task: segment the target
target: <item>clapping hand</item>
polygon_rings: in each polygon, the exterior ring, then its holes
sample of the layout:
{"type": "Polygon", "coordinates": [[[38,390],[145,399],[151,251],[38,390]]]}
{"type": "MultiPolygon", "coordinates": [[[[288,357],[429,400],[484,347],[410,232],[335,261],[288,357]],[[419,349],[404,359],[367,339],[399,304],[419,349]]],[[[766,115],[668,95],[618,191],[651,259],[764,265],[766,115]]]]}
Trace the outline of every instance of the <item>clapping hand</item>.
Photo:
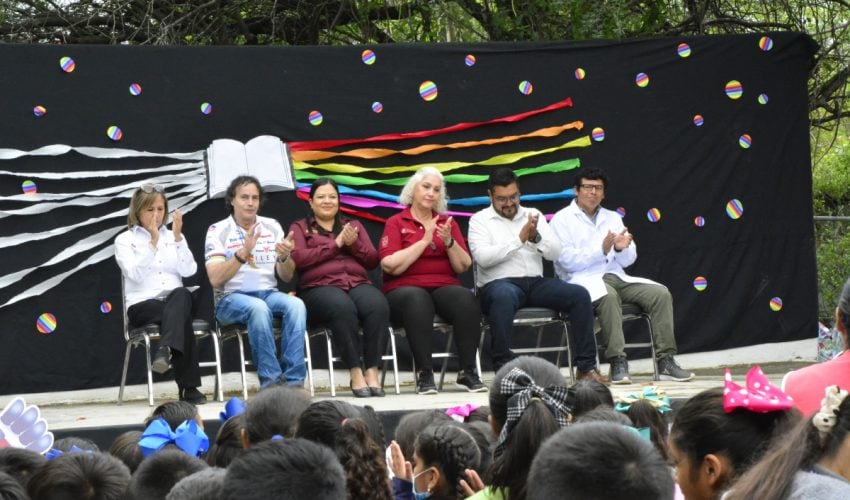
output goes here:
{"type": "Polygon", "coordinates": [[[176,242],[180,242],[182,239],[182,231],[183,223],[182,214],[179,209],[176,209],[173,214],[172,219],[172,231],[176,242]]]}
{"type": "Polygon", "coordinates": [[[390,445],[389,467],[395,476],[411,483],[413,479],[413,468],[411,462],[406,460],[400,447],[394,439],[390,445]]]}
{"type": "Polygon", "coordinates": [[[277,253],[278,257],[278,261],[284,261],[288,258],[295,247],[294,234],[295,232],[291,231],[287,234],[286,238],[280,241],[275,244],[275,249],[277,253]]]}
{"type": "Polygon", "coordinates": [[[355,243],[359,236],[359,230],[354,226],[350,223],[346,223],[336,239],[337,246],[341,248],[343,246],[349,246],[355,243]]]}
{"type": "Polygon", "coordinates": [[[523,226],[520,231],[519,236],[520,239],[523,243],[530,240],[534,239],[537,233],[537,229],[538,215],[529,213],[527,222],[523,226]]]}
{"type": "Polygon", "coordinates": [[[438,235],[446,247],[448,247],[451,241],[452,237],[452,225],[453,219],[450,215],[442,224],[437,225],[437,231],[438,235]]]}
{"type": "Polygon", "coordinates": [[[615,251],[621,251],[629,246],[633,240],[632,235],[628,231],[628,229],[624,227],[622,231],[615,235],[613,244],[615,251]]]}

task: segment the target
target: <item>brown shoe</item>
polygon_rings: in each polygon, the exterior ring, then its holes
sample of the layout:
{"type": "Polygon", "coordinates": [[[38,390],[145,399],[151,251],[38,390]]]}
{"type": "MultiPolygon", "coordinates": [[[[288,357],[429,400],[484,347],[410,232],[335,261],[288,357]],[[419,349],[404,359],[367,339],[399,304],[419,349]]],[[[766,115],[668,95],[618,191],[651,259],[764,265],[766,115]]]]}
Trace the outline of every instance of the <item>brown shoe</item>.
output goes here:
{"type": "Polygon", "coordinates": [[[576,382],[586,379],[590,379],[605,385],[610,385],[610,380],[599,372],[597,368],[594,368],[590,370],[585,372],[577,370],[576,373],[576,382]]]}

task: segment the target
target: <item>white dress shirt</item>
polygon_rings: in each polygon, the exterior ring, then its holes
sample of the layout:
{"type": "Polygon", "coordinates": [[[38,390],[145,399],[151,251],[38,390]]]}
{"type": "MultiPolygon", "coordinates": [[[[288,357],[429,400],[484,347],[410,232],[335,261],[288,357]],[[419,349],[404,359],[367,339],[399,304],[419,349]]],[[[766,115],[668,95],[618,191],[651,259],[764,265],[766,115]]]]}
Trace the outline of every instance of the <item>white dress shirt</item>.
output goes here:
{"type": "Polygon", "coordinates": [[[472,257],[477,267],[476,285],[481,287],[494,280],[513,277],[534,277],[543,275],[543,259],[556,260],[561,252],[561,245],[547,223],[545,217],[536,209],[519,206],[513,219],[508,219],[499,214],[492,206],[479,211],[472,216],[469,223],[468,242],[472,257]],[[523,243],[518,236],[523,226],[527,223],[529,214],[538,216],[537,231],[541,238],[537,244],[530,241],[523,243]]]}
{"type": "Polygon", "coordinates": [[[115,258],[125,278],[125,308],[148,299],[156,298],[164,293],[183,286],[182,278],[194,275],[197,270],[197,264],[184,236],[180,242],[176,242],[172,231],[163,225],[160,229],[156,248],[152,247],[150,233],[140,226],[133,226],[115,238],[115,258]]]}
{"type": "Polygon", "coordinates": [[[607,254],[603,253],[602,242],[609,231],[616,234],[623,230],[624,225],[619,214],[599,206],[595,220],[588,216],[574,200],[571,204],[557,212],[552,218],[551,228],[563,246],[560,255],[555,262],[555,269],[558,276],[568,282],[584,286],[591,295],[591,300],[595,301],[608,293],[602,278],[605,273],[613,273],[626,282],[637,282],[651,284],[659,284],[651,280],[627,275],[623,269],[634,263],[637,257],[636,245],[633,240],[629,246],[621,251],[616,251],[613,246],[607,254]]]}

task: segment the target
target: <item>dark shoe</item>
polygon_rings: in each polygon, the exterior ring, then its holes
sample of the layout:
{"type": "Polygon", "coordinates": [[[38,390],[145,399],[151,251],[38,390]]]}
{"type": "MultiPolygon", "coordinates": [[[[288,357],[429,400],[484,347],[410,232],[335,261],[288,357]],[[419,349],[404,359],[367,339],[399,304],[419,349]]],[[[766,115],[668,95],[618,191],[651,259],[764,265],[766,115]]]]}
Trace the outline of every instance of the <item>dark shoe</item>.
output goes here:
{"type": "Polygon", "coordinates": [[[486,392],[488,389],[481,381],[478,375],[474,369],[459,371],[456,383],[457,386],[464,388],[468,391],[473,393],[482,392],[486,392]]]}
{"type": "Polygon", "coordinates": [[[371,396],[371,389],[367,386],[362,388],[354,389],[350,382],[350,388],[353,395],[357,398],[367,398],[371,396]]]}
{"type": "Polygon", "coordinates": [[[370,391],[372,397],[385,397],[385,392],[383,388],[379,387],[375,387],[369,386],[368,388],[370,391]]]}
{"type": "Polygon", "coordinates": [[[199,405],[207,403],[207,397],[196,388],[192,387],[188,388],[179,389],[179,397],[180,401],[185,401],[190,403],[194,405],[199,405]]]}
{"type": "Polygon", "coordinates": [[[628,360],[624,357],[614,357],[609,360],[610,368],[609,376],[612,384],[632,384],[629,374],[628,367],[628,360]]]}
{"type": "Polygon", "coordinates": [[[590,370],[585,372],[577,370],[576,375],[576,382],[586,379],[593,380],[602,384],[606,385],[610,385],[610,380],[599,372],[597,368],[594,368],[590,370]]]}
{"type": "Polygon", "coordinates": [[[429,395],[438,394],[436,386],[434,382],[433,370],[423,370],[418,373],[417,380],[417,394],[424,395],[429,395]]]}
{"type": "Polygon", "coordinates": [[[151,370],[159,374],[163,374],[171,368],[170,361],[172,355],[168,346],[161,346],[157,351],[151,366],[151,370]]]}
{"type": "Polygon", "coordinates": [[[672,381],[683,382],[691,380],[694,376],[694,374],[682,369],[677,363],[672,355],[661,358],[658,362],[658,368],[659,380],[666,381],[672,381]]]}

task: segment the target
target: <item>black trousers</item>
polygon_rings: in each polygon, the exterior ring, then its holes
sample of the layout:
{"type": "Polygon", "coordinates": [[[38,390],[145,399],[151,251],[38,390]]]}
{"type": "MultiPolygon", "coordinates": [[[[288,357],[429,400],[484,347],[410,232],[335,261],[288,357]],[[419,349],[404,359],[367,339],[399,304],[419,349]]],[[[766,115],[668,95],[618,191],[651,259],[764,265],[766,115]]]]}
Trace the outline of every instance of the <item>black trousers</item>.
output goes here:
{"type": "Polygon", "coordinates": [[[304,290],[298,293],[306,306],[309,325],[328,325],[331,331],[334,344],[341,357],[348,368],[360,367],[371,368],[378,366],[388,340],[389,308],[386,297],[372,284],[362,284],[347,291],[335,286],[322,286],[304,290]],[[358,331],[361,326],[363,331],[362,339],[358,331]],[[361,365],[361,355],[364,361],[361,365]]]}
{"type": "Polygon", "coordinates": [[[481,314],[477,299],[468,289],[455,285],[451,285],[432,289],[410,286],[401,287],[391,291],[386,295],[390,306],[392,324],[403,326],[416,364],[419,369],[432,369],[433,323],[435,312],[453,326],[454,340],[461,370],[475,370],[475,354],[479,343],[481,314]]]}
{"type": "Polygon", "coordinates": [[[161,338],[159,346],[168,346],[172,352],[172,361],[177,385],[182,388],[197,387],[201,386],[200,370],[198,364],[198,357],[192,325],[195,309],[195,300],[192,293],[187,289],[182,287],[174,289],[164,300],[149,299],[130,306],[127,311],[129,323],[133,326],[141,326],[151,323],[160,323],[161,338]]]}

